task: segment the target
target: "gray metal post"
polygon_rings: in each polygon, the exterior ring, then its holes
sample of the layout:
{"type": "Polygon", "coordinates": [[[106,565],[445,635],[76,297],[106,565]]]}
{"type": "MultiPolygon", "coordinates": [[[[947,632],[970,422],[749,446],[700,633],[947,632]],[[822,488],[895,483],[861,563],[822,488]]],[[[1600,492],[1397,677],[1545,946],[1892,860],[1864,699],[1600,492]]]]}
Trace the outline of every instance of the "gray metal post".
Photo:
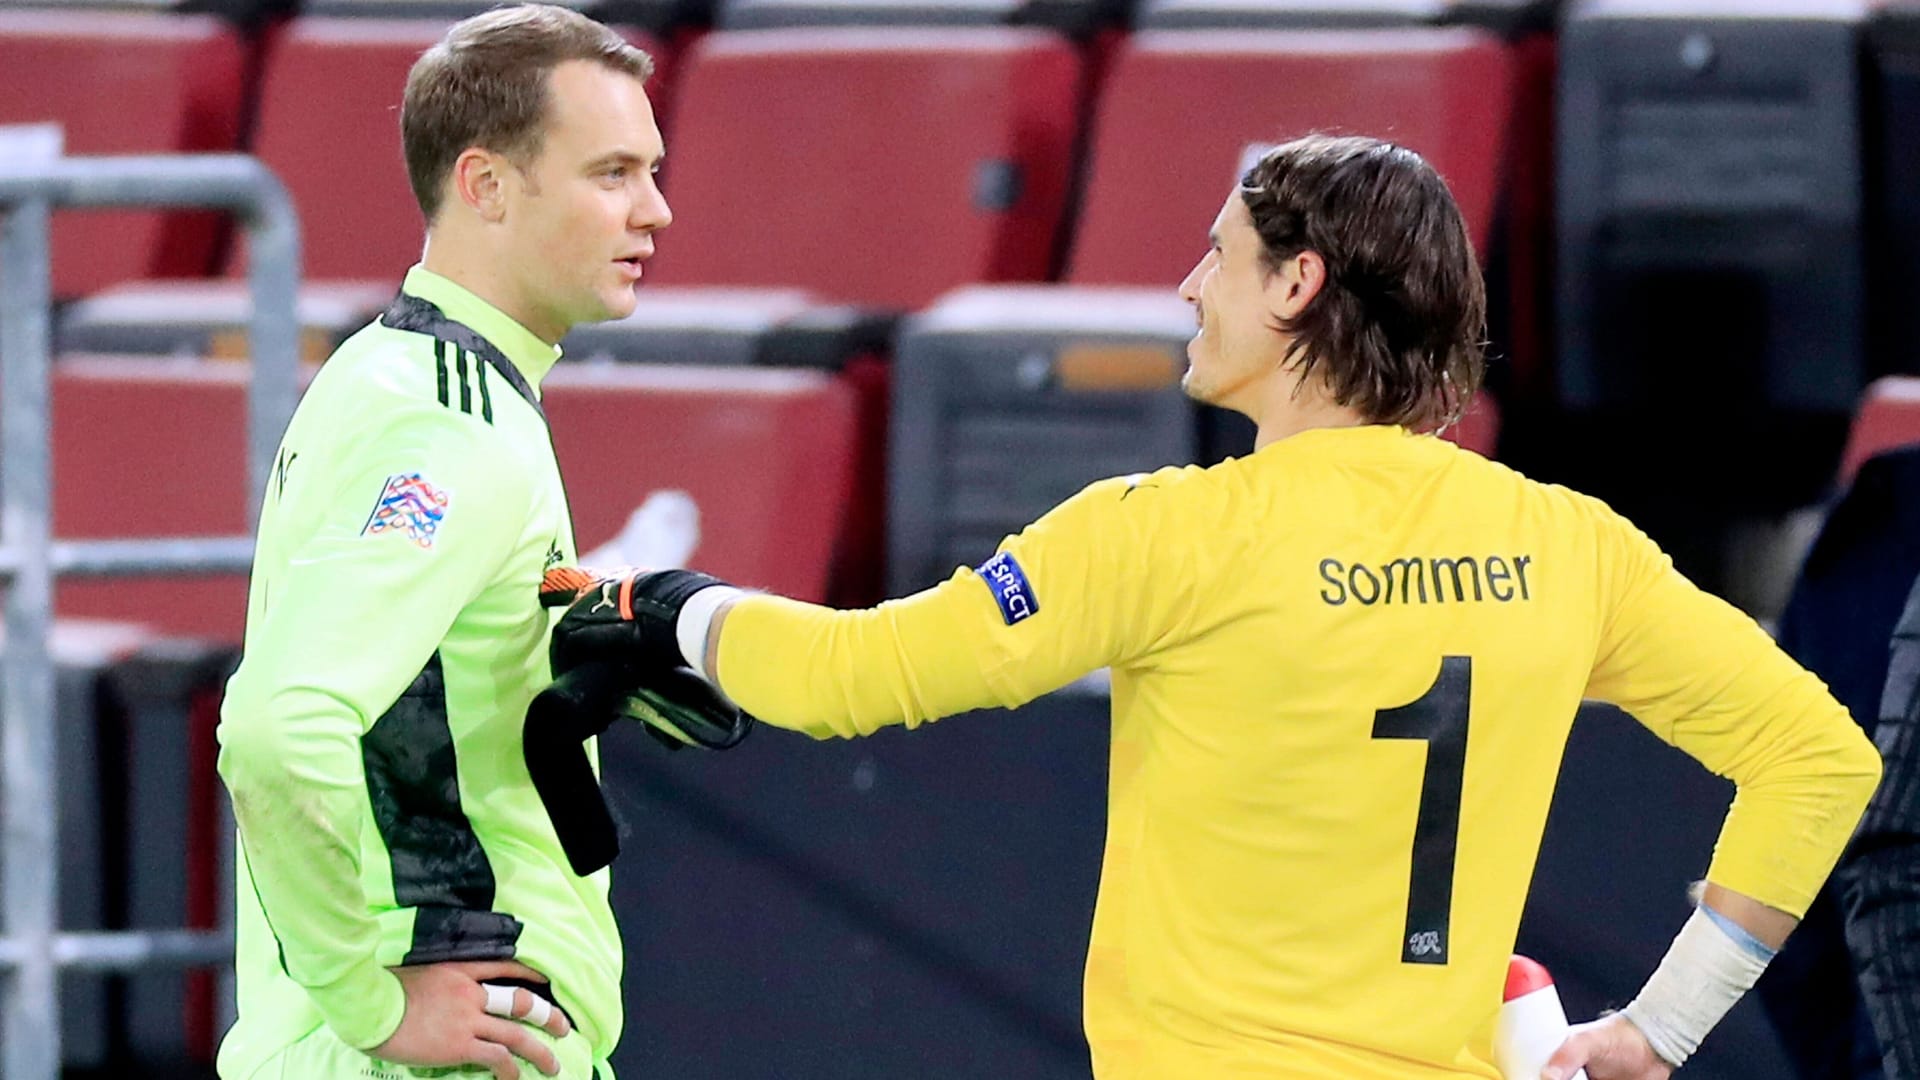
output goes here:
{"type": "Polygon", "coordinates": [[[15,203],[0,225],[0,372],[5,388],[0,398],[0,540],[19,556],[5,601],[6,641],[0,659],[0,809],[4,863],[0,865],[0,924],[17,949],[17,962],[0,1015],[0,1077],[56,1078],[60,1051],[53,949],[57,903],[53,723],[55,675],[48,647],[52,617],[52,570],[49,556],[51,494],[48,428],[49,385],[50,204],[45,198],[15,203]]]}
{"type": "Polygon", "coordinates": [[[262,167],[257,167],[278,197],[268,200],[248,224],[249,280],[253,300],[249,330],[251,373],[249,405],[249,522],[255,524],[280,441],[298,399],[299,326],[296,305],[301,262],[297,219],[283,187],[262,167]]]}
{"type": "Polygon", "coordinates": [[[255,512],[272,466],[272,457],[297,397],[298,324],[295,314],[300,262],[298,220],[282,183],[256,159],[242,155],[186,155],[55,159],[14,170],[0,167],[0,209],[36,198],[62,208],[139,207],[207,207],[234,211],[246,225],[253,310],[249,331],[252,372],[249,443],[250,507],[255,512]]]}
{"type": "Polygon", "coordinates": [[[230,937],[214,931],[58,932],[54,800],[54,671],[49,649],[55,574],[189,573],[246,569],[253,545],[248,537],[52,543],[51,530],[49,302],[51,209],[58,207],[181,206],[225,208],[240,213],[249,237],[252,294],[248,509],[255,521],[278,441],[297,398],[298,327],[295,308],[299,266],[298,223],[283,185],[256,160],[237,155],[59,159],[0,169],[0,386],[0,582],[7,582],[5,650],[0,650],[0,837],[1,967],[12,971],[0,1009],[0,1075],[9,1080],[57,1080],[61,1057],[56,975],[63,968],[110,970],[216,962],[230,955],[230,937]]]}

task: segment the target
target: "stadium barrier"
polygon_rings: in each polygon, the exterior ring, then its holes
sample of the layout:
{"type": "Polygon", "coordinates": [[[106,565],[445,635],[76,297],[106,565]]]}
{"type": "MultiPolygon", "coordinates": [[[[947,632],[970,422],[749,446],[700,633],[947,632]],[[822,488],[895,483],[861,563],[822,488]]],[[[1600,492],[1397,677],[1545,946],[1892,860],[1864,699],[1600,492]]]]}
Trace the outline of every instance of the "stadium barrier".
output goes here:
{"type": "Polygon", "coordinates": [[[50,224],[55,208],[168,206],[225,209],[241,217],[252,253],[248,275],[253,294],[250,347],[256,373],[251,383],[248,456],[253,494],[263,490],[278,439],[294,406],[300,229],[291,202],[279,180],[255,159],[239,155],[50,158],[22,162],[0,170],[0,280],[0,471],[0,580],[7,582],[4,653],[0,655],[0,811],[3,816],[0,963],[13,974],[0,992],[0,1074],[15,1080],[56,1080],[61,1062],[58,974],[63,969],[125,970],[220,963],[232,952],[228,931],[61,932],[57,918],[58,817],[47,812],[55,793],[55,672],[50,652],[55,576],[245,569],[253,548],[250,537],[61,542],[52,540],[50,433],[50,224]]]}

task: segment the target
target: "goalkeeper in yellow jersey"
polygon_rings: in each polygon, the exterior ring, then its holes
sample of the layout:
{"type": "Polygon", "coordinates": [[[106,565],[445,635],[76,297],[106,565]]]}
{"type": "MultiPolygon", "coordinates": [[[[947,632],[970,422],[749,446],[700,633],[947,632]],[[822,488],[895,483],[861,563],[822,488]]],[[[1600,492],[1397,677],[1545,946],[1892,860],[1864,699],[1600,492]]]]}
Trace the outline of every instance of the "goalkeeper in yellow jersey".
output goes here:
{"type": "Polygon", "coordinates": [[[1272,149],[1247,172],[1214,221],[1208,250],[1180,288],[1199,316],[1184,385],[1191,397],[1246,414],[1259,425],[1256,449],[1243,459],[1096,482],[937,587],[869,610],[838,611],[738,590],[693,571],[627,572],[584,589],[554,632],[556,671],[606,656],[667,670],[689,663],[762,721],[820,736],[854,736],[988,706],[1017,706],[1105,665],[1113,672],[1108,843],[1085,973],[1085,1027],[1100,1080],[1492,1078],[1491,1030],[1565,743],[1582,698],[1610,700],[1737,787],[1698,906],[1659,968],[1623,1012],[1577,1029],[1545,1074],[1659,1080],[1680,1064],[1764,967],[1833,866],[1878,778],[1879,759],[1841,706],[1747,617],[1686,581],[1648,538],[1595,499],[1531,480],[1423,432],[1455,418],[1481,378],[1484,289],[1459,211],[1441,179],[1418,154],[1374,139],[1311,137],[1272,149]]]}

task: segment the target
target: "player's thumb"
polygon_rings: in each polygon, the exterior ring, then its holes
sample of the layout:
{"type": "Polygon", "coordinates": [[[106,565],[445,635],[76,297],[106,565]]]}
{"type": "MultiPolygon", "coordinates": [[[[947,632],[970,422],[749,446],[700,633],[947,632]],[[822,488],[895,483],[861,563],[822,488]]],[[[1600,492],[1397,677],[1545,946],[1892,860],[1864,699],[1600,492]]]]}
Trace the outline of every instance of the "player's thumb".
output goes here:
{"type": "Polygon", "coordinates": [[[1590,1062],[1596,1047],[1595,1036],[1586,1032],[1577,1032],[1564,1041],[1543,1066],[1539,1080],[1567,1080],[1590,1062]]]}

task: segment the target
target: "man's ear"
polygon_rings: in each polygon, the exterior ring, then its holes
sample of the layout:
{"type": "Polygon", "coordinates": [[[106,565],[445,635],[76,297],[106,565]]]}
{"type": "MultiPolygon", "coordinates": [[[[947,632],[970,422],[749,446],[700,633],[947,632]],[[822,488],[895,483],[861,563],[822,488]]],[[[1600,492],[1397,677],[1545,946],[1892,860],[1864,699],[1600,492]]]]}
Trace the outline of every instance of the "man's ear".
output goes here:
{"type": "Polygon", "coordinates": [[[454,164],[450,180],[458,200],[488,223],[497,223],[505,217],[507,172],[511,165],[501,155],[478,147],[470,147],[461,153],[454,164]]]}
{"type": "Polygon", "coordinates": [[[1304,250],[1285,260],[1275,272],[1269,275],[1265,286],[1267,303],[1271,314],[1284,325],[1294,320],[1324,287],[1327,273],[1324,261],[1316,251],[1304,250]]]}

